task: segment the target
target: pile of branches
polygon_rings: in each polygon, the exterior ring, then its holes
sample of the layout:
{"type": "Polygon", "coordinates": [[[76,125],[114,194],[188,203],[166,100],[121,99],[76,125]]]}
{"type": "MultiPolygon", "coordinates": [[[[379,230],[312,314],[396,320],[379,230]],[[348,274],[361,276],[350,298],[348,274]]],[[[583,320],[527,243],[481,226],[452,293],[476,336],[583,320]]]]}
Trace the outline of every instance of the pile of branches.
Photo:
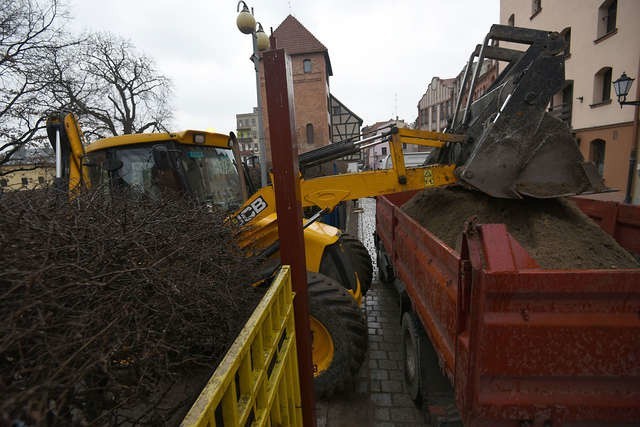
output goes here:
{"type": "Polygon", "coordinates": [[[264,291],[250,286],[258,269],[256,260],[247,258],[235,244],[235,230],[225,220],[225,214],[180,198],[154,200],[129,194],[124,197],[105,196],[101,191],[87,192],[72,200],[52,190],[35,190],[0,194],[0,313],[0,425],[18,421],[19,425],[163,425],[171,414],[184,413],[260,300],[264,291]]]}

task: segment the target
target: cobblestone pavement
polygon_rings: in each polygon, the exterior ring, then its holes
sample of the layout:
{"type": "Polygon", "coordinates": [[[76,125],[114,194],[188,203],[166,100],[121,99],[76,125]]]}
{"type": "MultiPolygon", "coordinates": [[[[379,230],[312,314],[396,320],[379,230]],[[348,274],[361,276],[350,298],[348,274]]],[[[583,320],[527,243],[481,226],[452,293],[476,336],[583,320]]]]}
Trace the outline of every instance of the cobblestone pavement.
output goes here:
{"type": "Polygon", "coordinates": [[[374,281],[365,299],[364,304],[367,316],[369,340],[367,357],[362,366],[353,388],[331,398],[316,403],[317,427],[364,426],[383,427],[416,426],[428,426],[423,412],[417,408],[404,389],[400,345],[401,333],[398,295],[392,287],[385,286],[377,280],[377,270],[373,234],[375,230],[375,199],[360,199],[350,218],[349,230],[352,234],[356,234],[369,250],[374,264],[374,281]]]}

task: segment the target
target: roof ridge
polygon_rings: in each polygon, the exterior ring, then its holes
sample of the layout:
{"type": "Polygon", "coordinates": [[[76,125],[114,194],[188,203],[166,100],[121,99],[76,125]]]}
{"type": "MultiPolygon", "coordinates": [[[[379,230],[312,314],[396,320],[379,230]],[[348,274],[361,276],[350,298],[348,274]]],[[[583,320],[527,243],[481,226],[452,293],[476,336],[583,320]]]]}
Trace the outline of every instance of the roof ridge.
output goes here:
{"type": "Polygon", "coordinates": [[[274,35],[276,39],[277,46],[285,49],[290,55],[297,54],[317,52],[329,52],[325,45],[321,42],[299,21],[293,15],[289,14],[275,30],[274,35]]]}

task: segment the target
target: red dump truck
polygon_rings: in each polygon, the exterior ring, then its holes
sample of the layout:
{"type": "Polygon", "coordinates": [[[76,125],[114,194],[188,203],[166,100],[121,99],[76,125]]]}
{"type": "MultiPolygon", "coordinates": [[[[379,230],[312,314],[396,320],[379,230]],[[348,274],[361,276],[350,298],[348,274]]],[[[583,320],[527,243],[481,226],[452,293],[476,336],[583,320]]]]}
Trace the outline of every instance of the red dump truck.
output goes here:
{"type": "MultiPolygon", "coordinates": [[[[542,270],[501,224],[470,225],[465,232],[460,252],[453,250],[404,212],[400,207],[415,194],[411,192],[377,198],[375,243],[381,280],[395,283],[401,298],[405,382],[414,400],[422,402],[430,414],[433,425],[495,426],[640,426],[640,269],[610,270],[542,270]]],[[[640,207],[631,207],[614,203],[580,199],[577,204],[628,250],[640,252],[640,207]]]]}

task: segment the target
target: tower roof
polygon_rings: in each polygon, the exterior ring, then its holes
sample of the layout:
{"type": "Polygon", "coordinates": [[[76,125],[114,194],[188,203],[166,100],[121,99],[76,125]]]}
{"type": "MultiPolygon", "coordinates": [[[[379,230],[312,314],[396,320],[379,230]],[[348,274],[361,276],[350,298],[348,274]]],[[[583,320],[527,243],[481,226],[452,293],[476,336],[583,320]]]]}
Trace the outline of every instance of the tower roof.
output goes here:
{"type": "Polygon", "coordinates": [[[328,75],[332,76],[332,70],[328,50],[323,44],[292,15],[288,15],[273,33],[276,39],[276,47],[284,49],[289,55],[296,55],[314,53],[323,53],[326,60],[328,75]]]}

